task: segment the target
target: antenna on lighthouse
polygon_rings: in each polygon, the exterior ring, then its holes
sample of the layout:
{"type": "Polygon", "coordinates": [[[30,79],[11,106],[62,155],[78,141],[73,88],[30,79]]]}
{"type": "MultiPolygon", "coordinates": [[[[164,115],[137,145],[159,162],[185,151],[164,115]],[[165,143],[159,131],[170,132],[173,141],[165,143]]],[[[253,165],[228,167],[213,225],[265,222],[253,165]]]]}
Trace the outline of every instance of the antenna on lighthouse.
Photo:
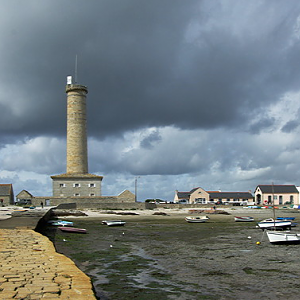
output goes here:
{"type": "Polygon", "coordinates": [[[77,84],[77,63],[78,65],[77,59],[77,55],[76,53],[75,62],[75,84],[77,84]]]}

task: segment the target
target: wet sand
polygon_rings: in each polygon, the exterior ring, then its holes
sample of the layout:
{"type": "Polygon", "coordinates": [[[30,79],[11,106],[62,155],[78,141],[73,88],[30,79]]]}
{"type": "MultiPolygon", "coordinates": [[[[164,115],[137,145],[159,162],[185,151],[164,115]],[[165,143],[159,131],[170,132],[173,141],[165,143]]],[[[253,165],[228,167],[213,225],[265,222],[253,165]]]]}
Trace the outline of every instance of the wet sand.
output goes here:
{"type": "MultiPolygon", "coordinates": [[[[258,221],[271,216],[271,210],[228,209],[231,215],[211,214],[208,223],[192,224],[184,221],[184,217],[189,214],[187,210],[163,210],[136,212],[140,215],[117,215],[96,211],[87,211],[88,217],[67,217],[74,222],[76,227],[85,227],[89,233],[85,235],[63,233],[56,229],[48,229],[47,235],[52,239],[58,251],[70,257],[87,274],[92,278],[98,297],[103,300],[110,299],[244,299],[298,299],[300,292],[300,262],[299,257],[300,245],[272,245],[260,229],[256,229],[256,222],[246,223],[233,222],[233,215],[251,215],[258,221]],[[110,227],[100,224],[103,219],[123,219],[128,223],[123,227],[110,227]],[[156,212],[168,214],[166,215],[152,215],[156,212]],[[260,245],[255,244],[259,241],[260,245]]],[[[281,216],[294,216],[299,220],[299,212],[292,210],[281,210],[276,213],[281,216]]]]}

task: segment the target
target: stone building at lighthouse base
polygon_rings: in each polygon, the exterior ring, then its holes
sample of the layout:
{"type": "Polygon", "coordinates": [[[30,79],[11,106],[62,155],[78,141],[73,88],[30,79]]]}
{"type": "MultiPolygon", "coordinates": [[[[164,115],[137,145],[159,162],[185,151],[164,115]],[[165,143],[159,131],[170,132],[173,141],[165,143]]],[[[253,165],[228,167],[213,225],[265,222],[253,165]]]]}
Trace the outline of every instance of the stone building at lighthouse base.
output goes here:
{"type": "Polygon", "coordinates": [[[104,177],[88,173],[84,174],[79,174],[67,173],[63,174],[51,176],[53,185],[53,197],[64,197],[68,196],[81,197],[90,197],[101,196],[101,183],[103,178],[104,177]]]}
{"type": "Polygon", "coordinates": [[[33,206],[41,206],[41,202],[45,206],[57,206],[63,204],[67,205],[72,204],[72,208],[83,209],[133,209],[145,209],[145,203],[141,202],[135,202],[135,195],[128,190],[122,192],[116,196],[96,196],[92,197],[74,196],[58,197],[50,196],[35,196],[23,189],[16,197],[18,199],[24,199],[29,200],[33,206]]]}

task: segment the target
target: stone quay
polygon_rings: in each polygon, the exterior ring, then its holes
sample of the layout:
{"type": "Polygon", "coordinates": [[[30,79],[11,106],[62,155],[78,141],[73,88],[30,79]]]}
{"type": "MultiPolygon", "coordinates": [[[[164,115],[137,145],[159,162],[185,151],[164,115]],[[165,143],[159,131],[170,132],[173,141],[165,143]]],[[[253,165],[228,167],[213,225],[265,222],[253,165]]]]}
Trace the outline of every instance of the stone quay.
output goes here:
{"type": "Polygon", "coordinates": [[[16,212],[16,216],[4,220],[0,220],[0,299],[4,300],[9,299],[77,299],[96,299],[91,282],[90,278],[78,268],[73,261],[61,254],[57,253],[53,244],[49,239],[34,230],[43,215],[47,214],[48,210],[23,212],[16,212]]]}

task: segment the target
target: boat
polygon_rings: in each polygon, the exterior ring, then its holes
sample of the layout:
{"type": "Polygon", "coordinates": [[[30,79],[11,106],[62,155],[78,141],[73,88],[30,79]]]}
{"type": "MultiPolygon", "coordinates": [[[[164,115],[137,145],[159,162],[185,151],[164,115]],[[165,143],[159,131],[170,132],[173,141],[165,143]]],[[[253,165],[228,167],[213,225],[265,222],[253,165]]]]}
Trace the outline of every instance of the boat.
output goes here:
{"type": "Polygon", "coordinates": [[[194,217],[189,216],[184,218],[186,219],[185,220],[190,223],[203,223],[210,219],[208,216],[192,216],[194,217]]]}
{"type": "Polygon", "coordinates": [[[275,244],[277,244],[300,243],[300,233],[292,233],[289,231],[283,231],[287,229],[291,230],[291,227],[298,225],[295,223],[290,222],[296,218],[290,217],[292,218],[281,217],[275,218],[274,195],[274,189],[272,185],[272,192],[273,204],[272,202],[273,210],[273,218],[268,219],[261,221],[263,222],[258,223],[259,227],[263,229],[268,229],[266,232],[270,243],[275,244]],[[278,230],[282,230],[280,231],[278,233],[278,230]]]}
{"type": "Polygon", "coordinates": [[[267,235],[270,242],[271,243],[276,244],[285,244],[300,243],[300,233],[293,233],[289,231],[282,232],[272,231],[267,231],[267,235]]]}
{"type": "Polygon", "coordinates": [[[87,233],[87,230],[82,228],[78,228],[72,227],[63,226],[61,227],[57,227],[62,231],[72,233],[87,233]]]}
{"type": "Polygon", "coordinates": [[[275,219],[280,220],[288,220],[292,221],[295,220],[295,217],[278,217],[275,219]]]}
{"type": "Polygon", "coordinates": [[[73,226],[73,222],[69,221],[61,220],[52,220],[48,221],[48,224],[52,226],[67,226],[71,227],[73,226]]]}
{"type": "Polygon", "coordinates": [[[250,216],[235,216],[234,218],[235,222],[250,222],[254,221],[254,218],[250,216]]]}
{"type": "Polygon", "coordinates": [[[102,221],[103,226],[104,225],[113,226],[123,226],[127,223],[125,221],[119,220],[106,220],[102,221]]]}
{"type": "Polygon", "coordinates": [[[281,229],[289,228],[290,229],[292,225],[291,221],[277,220],[273,218],[268,218],[270,219],[266,219],[258,223],[259,228],[264,229],[262,230],[268,229],[272,229],[276,228],[281,229]]]}

